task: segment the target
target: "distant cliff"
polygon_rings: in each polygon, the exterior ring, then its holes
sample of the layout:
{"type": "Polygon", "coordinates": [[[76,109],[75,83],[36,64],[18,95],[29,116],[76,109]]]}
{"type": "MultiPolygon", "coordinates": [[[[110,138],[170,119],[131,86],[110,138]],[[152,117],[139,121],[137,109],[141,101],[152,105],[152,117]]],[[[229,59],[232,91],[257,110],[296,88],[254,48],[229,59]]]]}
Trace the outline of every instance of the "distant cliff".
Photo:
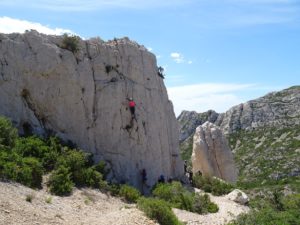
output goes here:
{"type": "Polygon", "coordinates": [[[260,127],[269,127],[276,126],[279,128],[286,127],[293,125],[300,124],[300,86],[296,86],[277,92],[270,93],[262,97],[233,107],[224,113],[217,113],[212,110],[202,113],[197,113],[194,111],[183,111],[177,119],[180,127],[180,142],[182,142],[191,136],[194,132],[196,127],[208,121],[220,126],[225,133],[233,133],[240,130],[253,130],[260,127]]]}
{"type": "Polygon", "coordinates": [[[148,185],[153,185],[162,173],[167,177],[177,177],[183,174],[183,166],[179,156],[178,137],[178,128],[172,105],[168,98],[162,77],[158,75],[158,69],[155,56],[140,45],[126,38],[105,42],[98,38],[87,40],[79,40],[78,51],[68,50],[64,44],[64,36],[48,36],[32,31],[23,34],[0,34],[0,115],[10,117],[21,133],[31,133],[45,136],[50,135],[56,135],[63,139],[74,143],[82,149],[93,153],[96,160],[104,159],[110,163],[114,174],[117,180],[129,183],[137,187],[142,187],[140,171],[145,168],[147,172],[148,185]],[[136,120],[131,121],[131,116],[128,106],[128,97],[133,97],[136,103],[136,120]]]}
{"type": "Polygon", "coordinates": [[[226,112],[219,114],[211,110],[204,113],[200,113],[184,111],[178,118],[180,129],[180,137],[181,153],[184,159],[190,160],[193,142],[192,138],[196,127],[208,121],[213,123],[221,128],[226,135],[231,148],[235,156],[235,160],[238,166],[241,181],[248,182],[253,182],[259,180],[262,182],[269,179],[278,179],[288,177],[295,177],[300,175],[300,112],[300,86],[295,86],[278,92],[274,92],[257,99],[249,101],[233,107],[226,112]]]}

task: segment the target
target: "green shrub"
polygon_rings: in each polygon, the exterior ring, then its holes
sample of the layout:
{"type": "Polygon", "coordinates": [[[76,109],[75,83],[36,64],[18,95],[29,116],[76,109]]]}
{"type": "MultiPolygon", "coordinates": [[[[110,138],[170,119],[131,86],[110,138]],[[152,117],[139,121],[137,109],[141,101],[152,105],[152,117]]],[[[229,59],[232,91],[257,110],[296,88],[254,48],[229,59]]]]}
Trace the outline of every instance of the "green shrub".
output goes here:
{"type": "Polygon", "coordinates": [[[65,195],[70,194],[73,188],[74,184],[71,179],[69,169],[64,166],[61,166],[54,170],[50,176],[48,186],[49,184],[50,192],[57,195],[65,195]]]}
{"type": "Polygon", "coordinates": [[[109,172],[108,168],[107,170],[106,167],[106,163],[103,161],[101,161],[95,165],[95,169],[104,176],[102,177],[105,178],[106,178],[106,177],[109,172]]]}
{"type": "Polygon", "coordinates": [[[45,156],[45,154],[49,152],[50,150],[49,148],[43,140],[35,136],[29,136],[31,137],[22,138],[18,138],[16,141],[16,142],[15,146],[13,150],[23,157],[35,157],[41,159],[45,156]]]}
{"type": "Polygon", "coordinates": [[[57,152],[50,149],[50,151],[44,154],[44,158],[43,156],[42,161],[43,166],[45,169],[45,170],[49,172],[52,171],[55,167],[57,163],[57,159],[59,158],[60,154],[57,152]]]}
{"type": "Polygon", "coordinates": [[[217,178],[203,176],[199,175],[195,175],[193,178],[194,186],[205,191],[206,192],[212,193],[214,195],[218,196],[230,193],[234,188],[234,186],[233,185],[221,180],[217,178]]]}
{"type": "Polygon", "coordinates": [[[46,171],[50,171],[54,169],[57,161],[62,152],[63,147],[62,146],[59,139],[56,137],[50,137],[46,142],[47,146],[49,146],[49,151],[45,153],[43,159],[42,158],[43,167],[44,167],[46,171]]]}
{"type": "Polygon", "coordinates": [[[282,202],[284,210],[291,210],[289,209],[293,210],[294,209],[300,211],[300,195],[298,192],[297,194],[293,194],[285,197],[285,198],[282,199],[282,202]]]}
{"type": "Polygon", "coordinates": [[[209,196],[206,194],[202,195],[198,194],[195,195],[194,204],[194,212],[196,212],[200,214],[210,213],[214,213],[218,212],[219,208],[218,207],[215,203],[211,202],[209,196]]]}
{"type": "Polygon", "coordinates": [[[124,197],[127,202],[133,203],[137,202],[138,199],[141,195],[139,191],[135,188],[128,185],[122,185],[120,189],[119,194],[120,196],[124,197]]]}
{"type": "Polygon", "coordinates": [[[118,184],[111,184],[109,189],[109,193],[110,192],[112,196],[119,196],[120,190],[120,185],[118,184]]]}
{"type": "Polygon", "coordinates": [[[80,186],[85,186],[85,182],[86,180],[84,176],[84,169],[86,168],[87,160],[84,152],[70,149],[66,147],[64,147],[63,153],[62,153],[57,162],[57,166],[63,165],[64,167],[69,168],[71,176],[72,181],[77,185],[80,186]]]}
{"type": "MultiPolygon", "coordinates": [[[[87,186],[97,188],[117,194],[119,194],[119,187],[115,186],[111,187],[103,179],[103,174],[105,177],[108,172],[105,167],[105,163],[102,161],[93,166],[93,162],[92,155],[79,150],[63,146],[61,141],[56,137],[50,137],[47,141],[35,136],[18,137],[16,129],[12,127],[11,122],[0,116],[0,179],[12,180],[33,188],[37,188],[41,187],[42,180],[42,176],[45,171],[49,172],[53,171],[50,177],[49,186],[50,191],[55,194],[62,195],[70,193],[75,183],[78,186],[87,186]]],[[[129,200],[134,199],[133,194],[129,192],[126,196],[129,200]]]]}
{"type": "Polygon", "coordinates": [[[143,197],[138,200],[138,208],[142,210],[148,217],[155,220],[161,225],[182,225],[182,223],[180,222],[172,211],[170,206],[166,201],[157,199],[149,198],[145,198],[143,197]]]}
{"type": "Polygon", "coordinates": [[[2,174],[2,176],[3,178],[15,181],[17,181],[19,167],[16,162],[6,162],[8,163],[4,163],[2,167],[3,167],[2,174]]]}
{"type": "Polygon", "coordinates": [[[0,117],[0,148],[3,147],[13,147],[14,145],[14,143],[18,135],[17,136],[17,131],[12,125],[11,121],[1,116],[0,117]]]}
{"type": "Polygon", "coordinates": [[[152,193],[155,197],[159,198],[168,202],[172,205],[172,207],[183,209],[192,212],[196,212],[200,214],[209,212],[214,213],[218,211],[218,206],[210,201],[210,199],[208,195],[204,195],[204,196],[190,192],[183,187],[180,182],[174,182],[170,183],[166,183],[158,184],[152,193]]]}
{"type": "Polygon", "coordinates": [[[63,39],[61,47],[62,48],[72,51],[74,53],[76,53],[79,49],[79,42],[80,38],[78,36],[72,35],[69,36],[68,34],[64,34],[63,37],[63,39]]]}
{"type": "Polygon", "coordinates": [[[164,200],[169,202],[174,206],[172,207],[182,208],[181,206],[185,204],[182,204],[183,195],[186,191],[183,187],[180,182],[175,182],[177,181],[170,183],[159,183],[152,192],[153,196],[164,200]]]}
{"type": "Polygon", "coordinates": [[[239,216],[238,216],[236,220],[228,224],[233,225],[247,225],[251,224],[266,225],[298,225],[300,221],[299,215],[299,211],[295,214],[291,214],[291,213],[287,211],[279,212],[269,207],[268,208],[264,208],[258,211],[252,210],[247,214],[243,214],[239,216]]]}
{"type": "Polygon", "coordinates": [[[9,153],[7,153],[3,148],[2,150],[0,146],[0,179],[3,178],[4,178],[4,166],[8,161],[9,153]]]}
{"type": "Polygon", "coordinates": [[[108,183],[107,181],[103,180],[102,179],[99,183],[99,189],[103,192],[107,193],[107,192],[111,191],[111,187],[108,183]]]}
{"type": "Polygon", "coordinates": [[[299,215],[300,207],[300,194],[293,194],[286,196],[280,195],[280,198],[276,192],[275,192],[271,198],[272,199],[259,199],[257,204],[253,205],[255,206],[249,213],[238,216],[237,219],[231,222],[230,225],[242,225],[255,224],[272,225],[276,224],[277,225],[296,225],[300,224],[300,213],[299,215]]]}
{"type": "Polygon", "coordinates": [[[15,181],[27,186],[34,188],[40,188],[41,186],[42,179],[43,169],[41,164],[37,159],[29,157],[23,158],[23,159],[17,156],[16,157],[15,161],[11,161],[5,162],[0,166],[3,168],[0,174],[2,178],[15,181]]]}
{"type": "Polygon", "coordinates": [[[85,185],[89,187],[99,188],[102,180],[103,178],[102,174],[97,171],[92,167],[89,168],[85,169],[84,168],[82,175],[83,173],[84,185],[85,185]]]}
{"type": "Polygon", "coordinates": [[[71,180],[77,185],[75,186],[87,186],[96,188],[100,188],[100,184],[104,185],[104,183],[101,183],[103,179],[103,174],[98,171],[103,171],[105,164],[101,163],[100,165],[98,164],[94,166],[88,166],[92,163],[90,163],[89,154],[86,153],[82,151],[74,150],[69,149],[65,147],[57,162],[57,166],[62,165],[63,165],[67,168],[69,168],[71,176],[71,180]]]}
{"type": "MultiPolygon", "coordinates": [[[[28,180],[29,178],[29,182],[24,184],[30,187],[32,187],[41,188],[42,178],[43,173],[43,169],[42,164],[36,159],[31,157],[27,157],[23,159],[23,166],[20,172],[21,172],[23,175],[26,168],[29,171],[24,173],[27,174],[27,178],[28,180]],[[28,177],[28,172],[30,173],[28,177]]],[[[22,179],[18,182],[23,183],[22,179]]]]}
{"type": "Polygon", "coordinates": [[[194,205],[194,196],[196,196],[192,193],[186,192],[182,193],[180,193],[180,201],[179,208],[192,212],[195,212],[194,205]]]}

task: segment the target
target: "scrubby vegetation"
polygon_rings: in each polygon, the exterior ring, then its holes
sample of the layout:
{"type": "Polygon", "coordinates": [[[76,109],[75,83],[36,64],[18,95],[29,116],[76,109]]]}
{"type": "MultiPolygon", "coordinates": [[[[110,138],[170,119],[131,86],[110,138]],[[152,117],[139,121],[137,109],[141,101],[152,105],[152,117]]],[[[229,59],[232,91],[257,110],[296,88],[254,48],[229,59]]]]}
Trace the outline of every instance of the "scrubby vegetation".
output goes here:
{"type": "Polygon", "coordinates": [[[94,165],[90,154],[63,145],[59,139],[55,137],[51,137],[46,140],[34,136],[24,137],[18,137],[17,131],[12,125],[10,121],[0,116],[0,178],[6,180],[12,180],[33,188],[40,188],[42,181],[42,175],[51,172],[48,184],[51,192],[58,195],[70,194],[74,185],[81,187],[85,186],[97,188],[107,188],[106,184],[103,178],[106,174],[104,162],[94,165]]]}
{"type": "Polygon", "coordinates": [[[186,210],[191,212],[195,212],[200,214],[205,213],[214,213],[218,211],[218,206],[210,201],[208,194],[203,195],[191,192],[186,189],[178,182],[173,182],[171,183],[164,183],[158,184],[152,192],[154,197],[161,199],[169,203],[172,207],[186,210]]]}
{"type": "Polygon", "coordinates": [[[104,180],[108,172],[105,168],[105,163],[101,162],[95,165],[91,155],[80,150],[71,148],[64,144],[57,137],[51,137],[47,139],[43,139],[36,136],[19,137],[16,130],[10,121],[0,116],[0,179],[5,180],[12,180],[33,188],[40,188],[42,183],[42,176],[45,174],[50,174],[48,182],[49,191],[54,194],[59,195],[69,195],[72,191],[73,187],[89,187],[98,188],[105,192],[109,192],[112,195],[122,197],[127,203],[138,203],[138,207],[146,213],[146,215],[162,224],[181,224],[171,210],[172,207],[182,209],[201,214],[217,212],[219,207],[210,201],[209,196],[188,191],[181,183],[175,181],[171,183],[160,183],[156,185],[152,192],[152,198],[142,198],[140,192],[136,189],[128,185],[109,184],[104,180]]]}
{"type": "Polygon", "coordinates": [[[292,194],[285,196],[281,193],[277,191],[274,191],[271,196],[266,197],[259,197],[251,201],[251,205],[252,209],[250,213],[241,215],[234,221],[233,221],[228,225],[242,225],[255,224],[272,225],[276,224],[277,225],[296,225],[300,224],[300,194],[292,194]]]}
{"type": "Polygon", "coordinates": [[[230,193],[234,188],[234,185],[233,185],[222,180],[217,178],[212,177],[208,177],[199,175],[195,175],[193,178],[194,186],[205,191],[206,192],[212,193],[214,195],[218,196],[230,193]]]}
{"type": "MultiPolygon", "coordinates": [[[[244,190],[253,199],[249,202],[252,209],[248,214],[239,216],[237,220],[231,223],[231,225],[262,224],[267,225],[276,224],[292,225],[300,224],[300,194],[300,178],[299,180],[300,173],[299,168],[300,160],[299,156],[300,142],[300,128],[298,124],[294,126],[279,128],[266,127],[250,131],[240,131],[230,135],[228,138],[232,149],[234,149],[235,157],[240,173],[237,185],[244,190]],[[287,191],[283,195],[283,190],[287,191]]],[[[283,97],[278,94],[274,97],[283,97]]]]}
{"type": "Polygon", "coordinates": [[[128,185],[122,185],[119,192],[119,195],[125,198],[126,201],[130,203],[135,203],[139,199],[141,195],[139,191],[133,187],[132,187],[128,185]]]}
{"type": "Polygon", "coordinates": [[[63,36],[62,45],[59,47],[72,51],[74,53],[76,53],[79,49],[79,42],[80,38],[78,36],[74,35],[71,35],[65,34],[63,36]]]}
{"type": "Polygon", "coordinates": [[[163,200],[151,198],[145,198],[143,197],[138,200],[138,208],[145,212],[146,215],[150,218],[155,220],[161,225],[184,225],[177,218],[173,212],[172,212],[170,204],[163,200]]]}
{"type": "Polygon", "coordinates": [[[48,185],[49,183],[50,192],[57,195],[65,195],[70,194],[74,186],[74,184],[71,179],[71,174],[68,168],[62,165],[60,167],[53,171],[50,177],[49,181],[48,185]]]}
{"type": "Polygon", "coordinates": [[[250,189],[265,186],[272,186],[277,185],[282,186],[293,183],[299,182],[300,170],[299,171],[300,159],[299,155],[300,145],[300,125],[293,126],[295,127],[279,128],[263,128],[251,131],[241,131],[230,135],[228,139],[231,147],[235,153],[235,160],[239,169],[239,176],[238,185],[245,189],[250,189]]]}

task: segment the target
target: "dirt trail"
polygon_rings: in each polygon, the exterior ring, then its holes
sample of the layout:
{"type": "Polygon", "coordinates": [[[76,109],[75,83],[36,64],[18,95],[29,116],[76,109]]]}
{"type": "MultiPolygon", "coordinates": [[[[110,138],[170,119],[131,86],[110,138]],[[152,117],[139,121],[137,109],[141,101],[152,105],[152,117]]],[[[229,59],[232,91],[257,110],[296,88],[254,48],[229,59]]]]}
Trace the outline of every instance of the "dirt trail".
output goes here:
{"type": "Polygon", "coordinates": [[[64,225],[100,225],[156,225],[158,224],[145,217],[143,213],[137,209],[135,205],[126,204],[119,199],[104,194],[96,190],[88,189],[75,189],[72,195],[67,197],[52,196],[44,190],[36,191],[18,184],[4,183],[0,181],[0,225],[6,225],[10,224],[17,225],[43,225],[47,224],[64,225]],[[26,197],[32,195],[32,202],[26,201],[26,197]]]}
{"type": "MultiPolygon", "coordinates": [[[[123,202],[118,198],[112,197],[95,190],[89,189],[75,189],[72,195],[67,197],[62,197],[50,195],[46,190],[33,190],[20,184],[0,182],[0,225],[57,225],[149,225],[159,225],[146,217],[142,212],[138,210],[134,204],[127,204],[123,202]],[[32,196],[32,202],[25,200],[30,196],[32,196]]],[[[218,213],[205,215],[200,215],[177,209],[172,209],[180,220],[187,223],[187,225],[205,224],[214,225],[224,224],[229,221],[237,215],[243,212],[247,212],[248,208],[237,204],[232,201],[226,199],[226,197],[219,197],[211,196],[211,200],[218,204],[220,209],[218,213]]]]}

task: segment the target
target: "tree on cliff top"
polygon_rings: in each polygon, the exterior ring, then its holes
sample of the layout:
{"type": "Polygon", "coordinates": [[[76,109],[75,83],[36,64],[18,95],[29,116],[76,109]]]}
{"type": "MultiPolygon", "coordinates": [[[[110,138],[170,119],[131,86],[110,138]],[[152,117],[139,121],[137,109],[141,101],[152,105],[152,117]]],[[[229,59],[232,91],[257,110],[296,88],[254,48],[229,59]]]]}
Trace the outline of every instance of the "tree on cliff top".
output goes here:
{"type": "Polygon", "coordinates": [[[62,43],[61,48],[69,50],[73,52],[74,53],[76,53],[79,49],[79,42],[80,38],[78,36],[74,35],[69,35],[65,33],[63,36],[63,40],[62,43]]]}

